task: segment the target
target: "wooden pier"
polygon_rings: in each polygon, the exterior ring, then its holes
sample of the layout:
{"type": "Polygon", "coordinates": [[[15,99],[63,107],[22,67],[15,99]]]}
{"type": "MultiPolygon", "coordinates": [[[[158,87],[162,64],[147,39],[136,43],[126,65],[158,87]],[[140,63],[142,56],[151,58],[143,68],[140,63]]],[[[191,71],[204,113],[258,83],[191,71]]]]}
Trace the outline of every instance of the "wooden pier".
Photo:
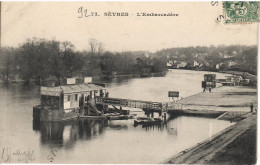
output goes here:
{"type": "Polygon", "coordinates": [[[159,116],[163,115],[162,114],[162,113],[166,113],[169,110],[182,110],[182,104],[171,102],[156,102],[137,100],[126,99],[116,98],[100,97],[96,97],[95,99],[96,104],[109,105],[123,107],[137,108],[142,109],[149,118],[151,114],[152,119],[154,115],[154,113],[159,113],[159,116]]]}

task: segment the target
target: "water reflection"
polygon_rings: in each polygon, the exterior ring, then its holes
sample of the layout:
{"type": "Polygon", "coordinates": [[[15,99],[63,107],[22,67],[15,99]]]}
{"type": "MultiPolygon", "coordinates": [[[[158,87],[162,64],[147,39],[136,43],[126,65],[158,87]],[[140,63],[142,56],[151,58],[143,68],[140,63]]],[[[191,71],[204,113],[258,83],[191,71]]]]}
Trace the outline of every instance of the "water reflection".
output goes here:
{"type": "Polygon", "coordinates": [[[44,145],[51,144],[57,147],[72,147],[74,143],[78,140],[89,140],[103,134],[105,129],[103,128],[107,127],[107,121],[103,120],[91,120],[83,119],[81,120],[74,120],[58,122],[40,122],[34,121],[33,124],[33,130],[37,132],[40,132],[41,136],[41,144],[44,145]]]}
{"type": "Polygon", "coordinates": [[[171,117],[173,118],[168,118],[166,122],[162,124],[152,125],[138,125],[134,127],[138,127],[138,126],[143,128],[144,130],[149,131],[159,131],[161,132],[166,131],[168,135],[175,136],[179,135],[178,134],[177,124],[175,120],[179,117],[171,117]]]}
{"type": "Polygon", "coordinates": [[[178,135],[178,131],[177,128],[169,128],[168,127],[167,132],[169,135],[177,136],[178,135]]]}
{"type": "Polygon", "coordinates": [[[166,128],[167,130],[167,124],[162,124],[158,125],[142,125],[141,127],[145,129],[146,131],[153,130],[154,131],[155,130],[162,131],[166,128]]]}
{"type": "Polygon", "coordinates": [[[122,129],[127,130],[128,128],[128,126],[126,125],[108,125],[109,128],[116,130],[124,130],[122,129]]]}
{"type": "Polygon", "coordinates": [[[170,135],[177,136],[177,127],[172,120],[168,120],[167,123],[155,125],[142,125],[134,126],[132,120],[122,121],[118,123],[114,121],[100,120],[81,119],[79,120],[74,120],[55,122],[45,122],[33,121],[33,130],[36,132],[40,132],[40,141],[42,145],[50,145],[50,144],[54,147],[62,147],[69,148],[73,146],[77,140],[90,140],[99,136],[102,136],[106,129],[119,130],[128,130],[130,126],[131,129],[136,127],[143,130],[148,131],[160,131],[158,132],[166,131],[170,135]],[[167,126],[170,125],[170,127],[167,126]]]}

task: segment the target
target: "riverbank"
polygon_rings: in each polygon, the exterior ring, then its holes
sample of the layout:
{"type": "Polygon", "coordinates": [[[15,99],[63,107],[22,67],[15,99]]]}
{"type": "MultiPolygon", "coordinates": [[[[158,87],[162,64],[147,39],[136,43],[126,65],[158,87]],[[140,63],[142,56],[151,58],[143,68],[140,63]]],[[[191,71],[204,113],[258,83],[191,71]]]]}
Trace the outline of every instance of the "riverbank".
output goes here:
{"type": "Polygon", "coordinates": [[[200,143],[195,146],[183,151],[167,160],[161,163],[167,163],[167,164],[171,163],[176,164],[256,164],[256,122],[257,118],[256,114],[251,114],[250,116],[243,120],[237,123],[214,135],[208,139],[200,143]]]}

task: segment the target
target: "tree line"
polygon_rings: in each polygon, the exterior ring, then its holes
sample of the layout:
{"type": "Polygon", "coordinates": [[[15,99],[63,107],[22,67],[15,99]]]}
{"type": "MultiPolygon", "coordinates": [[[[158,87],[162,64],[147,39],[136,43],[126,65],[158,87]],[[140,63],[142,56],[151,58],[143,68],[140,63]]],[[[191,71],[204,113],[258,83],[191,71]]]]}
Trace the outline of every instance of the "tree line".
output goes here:
{"type": "Polygon", "coordinates": [[[89,45],[90,49],[87,51],[77,51],[72,43],[68,41],[62,41],[33,38],[34,39],[29,39],[15,48],[11,47],[2,47],[0,51],[0,78],[4,81],[14,81],[18,79],[26,81],[36,81],[41,84],[44,80],[53,79],[59,80],[61,84],[66,78],[78,76],[110,76],[114,74],[136,74],[155,73],[164,71],[167,69],[165,65],[168,59],[163,58],[149,57],[143,52],[115,52],[105,51],[102,43],[94,39],[89,39],[89,45]]]}

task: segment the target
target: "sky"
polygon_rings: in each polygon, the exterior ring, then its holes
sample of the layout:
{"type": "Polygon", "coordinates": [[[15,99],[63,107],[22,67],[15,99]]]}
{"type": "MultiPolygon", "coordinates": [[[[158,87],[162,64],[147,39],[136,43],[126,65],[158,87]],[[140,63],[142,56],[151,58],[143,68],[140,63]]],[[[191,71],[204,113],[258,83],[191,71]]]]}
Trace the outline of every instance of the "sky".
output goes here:
{"type": "Polygon", "coordinates": [[[26,39],[36,37],[36,38],[55,39],[61,41],[71,41],[75,46],[77,50],[90,50],[89,39],[95,39],[103,43],[105,50],[114,51],[135,51],[140,50],[154,52],[161,49],[176,47],[222,45],[230,45],[234,44],[249,45],[257,45],[257,24],[223,24],[223,22],[217,23],[216,18],[224,12],[221,3],[212,7],[211,2],[2,2],[1,42],[2,46],[17,46],[25,41],[26,39]],[[164,17],[138,17],[136,12],[159,13],[167,13],[171,12],[179,15],[178,16],[164,17]],[[101,16],[80,18],[78,11],[80,7],[87,9],[87,13],[96,12],[101,16]],[[129,16],[112,17],[104,16],[104,12],[128,12],[129,16]]]}

